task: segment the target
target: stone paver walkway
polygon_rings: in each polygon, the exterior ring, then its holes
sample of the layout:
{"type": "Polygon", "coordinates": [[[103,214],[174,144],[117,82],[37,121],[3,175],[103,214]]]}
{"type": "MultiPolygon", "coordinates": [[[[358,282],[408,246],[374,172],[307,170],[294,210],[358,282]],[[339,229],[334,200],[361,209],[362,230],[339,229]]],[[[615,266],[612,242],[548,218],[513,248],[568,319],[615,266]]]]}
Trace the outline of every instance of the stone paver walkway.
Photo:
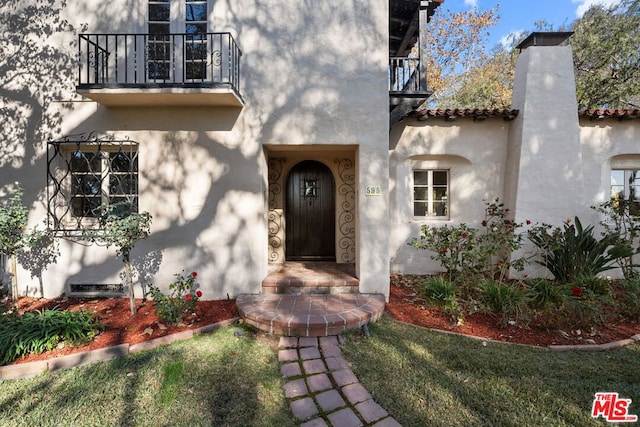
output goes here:
{"type": "Polygon", "coordinates": [[[330,426],[339,427],[364,426],[391,427],[400,425],[387,411],[375,402],[371,395],[360,383],[343,357],[338,343],[343,337],[329,336],[327,337],[281,337],[279,343],[278,357],[280,364],[281,373],[287,381],[284,387],[285,394],[289,401],[292,412],[304,427],[317,427],[330,426]]]}

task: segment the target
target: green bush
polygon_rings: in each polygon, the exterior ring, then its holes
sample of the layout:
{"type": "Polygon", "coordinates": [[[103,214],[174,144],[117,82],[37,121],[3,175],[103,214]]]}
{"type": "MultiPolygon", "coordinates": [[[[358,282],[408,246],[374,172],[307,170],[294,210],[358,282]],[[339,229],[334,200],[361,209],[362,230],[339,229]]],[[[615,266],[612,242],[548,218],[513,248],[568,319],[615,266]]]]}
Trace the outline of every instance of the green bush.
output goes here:
{"type": "Polygon", "coordinates": [[[566,286],[563,286],[552,280],[540,278],[542,279],[531,279],[527,281],[529,287],[528,294],[528,298],[531,306],[535,308],[541,308],[553,305],[561,304],[567,297],[567,291],[566,286]]]}
{"type": "Polygon", "coordinates": [[[500,324],[504,327],[509,317],[512,316],[517,320],[522,318],[527,308],[527,303],[524,292],[517,284],[505,283],[488,278],[479,285],[483,291],[482,301],[490,312],[499,313],[503,314],[500,324]]]}
{"type": "Polygon", "coordinates": [[[423,284],[423,296],[432,304],[442,309],[447,313],[459,319],[461,316],[461,312],[456,295],[456,290],[454,285],[449,281],[439,276],[434,276],[427,279],[423,284]]]}
{"type": "Polygon", "coordinates": [[[83,345],[91,341],[99,332],[102,328],[99,322],[95,319],[90,311],[68,311],[55,309],[28,312],[20,316],[6,318],[0,325],[0,365],[7,364],[20,357],[33,353],[37,354],[53,349],[61,343],[73,346],[83,345]]]}
{"type": "Polygon", "coordinates": [[[593,277],[604,271],[615,268],[614,262],[628,254],[628,247],[620,243],[618,236],[614,234],[608,234],[598,241],[594,236],[594,228],[592,224],[584,229],[578,217],[575,217],[575,225],[569,220],[564,224],[562,229],[548,224],[543,224],[532,228],[529,232],[529,240],[542,251],[542,260],[538,262],[543,265],[553,274],[555,279],[563,283],[570,283],[586,277],[593,277]]]}
{"type": "Polygon", "coordinates": [[[619,309],[620,315],[631,318],[640,316],[640,278],[635,277],[622,280],[619,284],[621,292],[616,296],[619,309]]]}
{"type": "Polygon", "coordinates": [[[609,281],[605,279],[599,277],[587,275],[588,276],[580,276],[575,279],[574,284],[597,296],[610,296],[612,291],[609,281]]]}
{"type": "Polygon", "coordinates": [[[191,313],[195,312],[195,306],[202,293],[199,289],[199,284],[195,282],[197,276],[197,272],[193,272],[188,275],[176,274],[176,280],[169,285],[169,295],[164,294],[157,286],[149,285],[148,293],[154,302],[155,306],[155,311],[162,320],[173,325],[179,324],[183,319],[185,313],[191,313]]]}

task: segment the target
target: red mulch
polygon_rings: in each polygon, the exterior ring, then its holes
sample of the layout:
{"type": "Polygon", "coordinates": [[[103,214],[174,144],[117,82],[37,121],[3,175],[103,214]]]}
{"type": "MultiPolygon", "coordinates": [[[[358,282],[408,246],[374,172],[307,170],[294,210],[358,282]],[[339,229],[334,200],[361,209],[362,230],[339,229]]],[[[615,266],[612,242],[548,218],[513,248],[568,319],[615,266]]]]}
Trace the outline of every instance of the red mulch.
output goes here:
{"type": "MultiPolygon", "coordinates": [[[[106,328],[89,344],[82,347],[67,347],[40,354],[30,355],[13,363],[22,363],[34,361],[126,343],[135,344],[185,330],[192,329],[230,319],[238,316],[235,300],[198,301],[195,315],[186,317],[182,325],[163,328],[159,326],[162,322],[155,312],[151,301],[136,300],[138,310],[135,316],[130,315],[128,298],[73,298],[62,297],[53,299],[20,298],[18,305],[21,312],[57,307],[61,309],[78,310],[91,310],[106,328]]],[[[571,334],[568,339],[556,332],[521,326],[498,327],[498,315],[477,313],[467,316],[461,325],[457,325],[450,316],[437,309],[426,308],[413,287],[392,278],[390,293],[390,301],[386,306],[386,311],[397,320],[425,327],[449,331],[501,341],[539,346],[546,346],[554,344],[584,344],[586,339],[590,339],[599,344],[626,339],[640,332],[640,319],[634,319],[598,327],[594,335],[583,333],[578,335],[573,331],[566,331],[571,334]]]]}
{"type": "Polygon", "coordinates": [[[61,309],[78,310],[91,310],[104,326],[104,332],[100,333],[91,343],[82,347],[67,347],[40,354],[31,354],[13,363],[23,363],[112,346],[126,343],[135,344],[178,332],[212,324],[239,316],[234,300],[197,301],[196,313],[185,317],[183,323],[179,326],[167,326],[155,313],[152,301],[136,300],[137,311],[136,315],[131,315],[128,298],[73,298],[62,297],[54,299],[19,298],[18,307],[21,312],[57,307],[61,309]],[[167,328],[162,329],[159,324],[167,328]]]}
{"type": "Polygon", "coordinates": [[[610,324],[598,326],[593,334],[586,331],[564,331],[569,334],[569,338],[562,336],[559,331],[541,329],[534,326],[518,326],[498,327],[500,316],[496,314],[476,313],[464,317],[462,324],[458,326],[451,316],[438,309],[426,307],[414,288],[396,277],[392,279],[390,294],[390,301],[386,306],[386,311],[392,315],[395,319],[420,326],[507,342],[538,346],[587,344],[586,340],[592,340],[597,344],[607,343],[629,338],[640,333],[640,319],[630,319],[610,324]]]}

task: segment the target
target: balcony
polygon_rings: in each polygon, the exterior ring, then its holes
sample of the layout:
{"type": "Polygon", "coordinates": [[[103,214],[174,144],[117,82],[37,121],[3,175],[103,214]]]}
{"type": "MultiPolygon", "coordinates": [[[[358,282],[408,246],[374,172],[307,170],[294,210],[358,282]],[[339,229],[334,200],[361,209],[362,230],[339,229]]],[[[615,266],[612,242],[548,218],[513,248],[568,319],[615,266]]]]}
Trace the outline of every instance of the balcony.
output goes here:
{"type": "Polygon", "coordinates": [[[391,57],[389,60],[389,69],[388,67],[390,104],[392,106],[398,105],[402,100],[413,99],[420,103],[430,96],[432,92],[422,87],[424,84],[421,80],[420,62],[418,58],[412,57],[391,57]]]}
{"type": "Polygon", "coordinates": [[[215,106],[242,107],[244,103],[239,91],[240,79],[240,63],[241,52],[230,33],[182,34],[79,34],[79,58],[77,92],[81,95],[107,106],[215,106]]]}

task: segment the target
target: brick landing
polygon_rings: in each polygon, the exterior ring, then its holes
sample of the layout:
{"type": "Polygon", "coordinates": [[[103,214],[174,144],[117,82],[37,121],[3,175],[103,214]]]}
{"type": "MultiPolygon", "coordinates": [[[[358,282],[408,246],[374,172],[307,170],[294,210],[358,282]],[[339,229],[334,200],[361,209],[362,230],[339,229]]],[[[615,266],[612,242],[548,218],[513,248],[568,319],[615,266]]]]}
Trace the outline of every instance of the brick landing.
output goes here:
{"type": "Polygon", "coordinates": [[[384,295],[372,294],[349,293],[343,294],[309,295],[241,295],[237,297],[236,302],[240,316],[246,323],[266,332],[279,335],[305,337],[317,337],[337,335],[348,330],[359,328],[371,322],[375,322],[383,312],[385,304],[384,295]]]}
{"type": "Polygon", "coordinates": [[[262,290],[264,294],[322,294],[357,293],[359,289],[359,281],[355,276],[355,264],[341,264],[328,262],[310,261],[305,262],[288,261],[282,264],[269,264],[268,276],[262,281],[262,290]]]}

